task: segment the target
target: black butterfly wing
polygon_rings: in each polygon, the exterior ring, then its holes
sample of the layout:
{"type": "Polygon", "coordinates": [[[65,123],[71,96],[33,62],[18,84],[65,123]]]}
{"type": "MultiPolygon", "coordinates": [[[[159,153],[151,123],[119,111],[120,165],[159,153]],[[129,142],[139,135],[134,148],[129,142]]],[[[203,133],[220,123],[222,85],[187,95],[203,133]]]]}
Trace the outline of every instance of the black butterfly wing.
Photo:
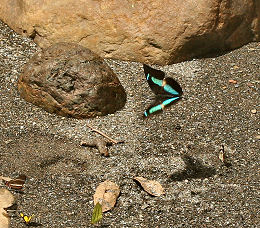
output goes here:
{"type": "Polygon", "coordinates": [[[182,89],[178,82],[172,78],[165,78],[164,80],[165,84],[164,88],[163,86],[164,91],[168,93],[169,95],[173,96],[177,96],[181,97],[183,93],[182,89]]]}
{"type": "Polygon", "coordinates": [[[162,71],[154,69],[144,64],[143,66],[146,79],[151,89],[155,94],[155,95],[171,97],[176,96],[181,96],[183,92],[182,93],[182,89],[180,86],[177,81],[176,81],[172,78],[165,78],[165,73],[162,71]]]}
{"type": "Polygon", "coordinates": [[[156,96],[156,98],[145,111],[143,117],[148,117],[149,115],[159,113],[163,111],[161,104],[163,101],[163,99],[161,98],[157,98],[156,96]]]}
{"type": "Polygon", "coordinates": [[[144,117],[148,117],[150,115],[162,112],[163,111],[165,107],[169,106],[181,99],[182,98],[177,96],[175,97],[169,97],[157,96],[155,101],[148,107],[144,113],[144,117]]]}
{"type": "Polygon", "coordinates": [[[157,70],[152,68],[147,65],[144,64],[143,66],[146,79],[151,89],[155,94],[156,95],[161,94],[163,92],[162,87],[163,80],[165,76],[165,73],[163,71],[157,70]]]}

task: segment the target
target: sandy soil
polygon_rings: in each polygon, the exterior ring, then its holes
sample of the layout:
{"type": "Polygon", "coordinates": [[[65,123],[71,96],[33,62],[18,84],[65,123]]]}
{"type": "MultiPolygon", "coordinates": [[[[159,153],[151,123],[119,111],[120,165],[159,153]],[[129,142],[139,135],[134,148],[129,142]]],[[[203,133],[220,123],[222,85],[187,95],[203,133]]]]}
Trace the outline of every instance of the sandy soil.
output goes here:
{"type": "MultiPolygon", "coordinates": [[[[27,214],[35,214],[35,221],[44,227],[90,227],[90,221],[93,208],[93,195],[99,183],[108,179],[117,183],[121,189],[121,194],[114,209],[103,214],[102,227],[256,227],[260,225],[259,168],[259,87],[260,65],[260,43],[251,43],[241,48],[222,55],[194,60],[159,68],[165,71],[169,76],[175,72],[179,74],[177,79],[184,90],[184,99],[169,108],[163,113],[144,120],[140,117],[154,97],[144,78],[142,64],[110,60],[106,61],[117,74],[127,93],[127,102],[124,108],[112,115],[86,120],[68,119],[50,114],[26,102],[19,97],[16,83],[23,66],[38,49],[32,41],[16,34],[5,25],[0,22],[0,175],[14,177],[24,172],[28,177],[23,193],[15,193],[19,210],[27,214]],[[125,140],[124,144],[113,145],[109,148],[110,158],[102,157],[95,148],[80,147],[80,142],[101,137],[89,130],[86,123],[101,130],[116,140],[125,140]],[[133,180],[134,175],[159,181],[165,189],[165,194],[160,197],[152,197],[142,190],[133,180]],[[219,154],[223,144],[227,158],[226,164],[220,161],[219,154]],[[236,80],[237,84],[228,83],[230,79],[236,80]]],[[[25,227],[20,217],[14,215],[11,220],[11,227],[25,227]]]]}

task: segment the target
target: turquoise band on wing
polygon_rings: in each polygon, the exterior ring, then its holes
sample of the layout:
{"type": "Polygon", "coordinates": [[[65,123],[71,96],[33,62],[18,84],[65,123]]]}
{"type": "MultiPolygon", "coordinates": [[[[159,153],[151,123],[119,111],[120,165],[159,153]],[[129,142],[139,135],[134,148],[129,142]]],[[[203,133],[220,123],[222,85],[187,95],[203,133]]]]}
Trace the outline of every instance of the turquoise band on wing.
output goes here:
{"type": "Polygon", "coordinates": [[[164,89],[165,91],[177,96],[181,95],[177,92],[177,91],[172,88],[173,87],[167,84],[164,86],[164,89]]]}
{"type": "Polygon", "coordinates": [[[152,82],[159,86],[162,86],[163,82],[163,80],[160,80],[154,77],[151,77],[152,82]]]}
{"type": "Polygon", "coordinates": [[[173,97],[175,98],[171,98],[166,100],[161,103],[165,106],[166,106],[172,103],[172,102],[177,100],[181,98],[179,97],[173,97]]]}
{"type": "Polygon", "coordinates": [[[159,105],[157,105],[149,109],[149,113],[154,113],[154,112],[162,110],[162,107],[160,103],[159,105]]]}

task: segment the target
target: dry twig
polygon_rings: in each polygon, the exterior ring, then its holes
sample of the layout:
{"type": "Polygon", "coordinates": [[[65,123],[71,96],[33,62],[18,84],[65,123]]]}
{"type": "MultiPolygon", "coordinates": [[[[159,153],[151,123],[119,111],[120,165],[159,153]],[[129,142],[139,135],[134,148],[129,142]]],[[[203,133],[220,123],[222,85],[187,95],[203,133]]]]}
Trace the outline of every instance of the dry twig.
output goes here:
{"type": "Polygon", "coordinates": [[[121,141],[117,141],[108,136],[104,133],[98,130],[87,124],[85,125],[90,128],[92,131],[96,132],[106,138],[110,141],[115,144],[122,143],[121,141]]]}

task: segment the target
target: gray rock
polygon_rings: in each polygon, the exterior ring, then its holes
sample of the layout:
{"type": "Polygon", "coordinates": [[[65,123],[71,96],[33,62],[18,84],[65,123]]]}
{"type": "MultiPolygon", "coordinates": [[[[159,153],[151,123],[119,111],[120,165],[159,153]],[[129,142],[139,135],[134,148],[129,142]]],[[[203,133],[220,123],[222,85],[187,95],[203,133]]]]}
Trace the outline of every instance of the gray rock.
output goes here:
{"type": "Polygon", "coordinates": [[[97,55],[88,49],[79,45],[71,43],[58,43],[34,55],[26,65],[18,81],[18,89],[21,95],[25,100],[43,108],[49,112],[64,116],[78,118],[88,118],[113,113],[123,107],[126,101],[126,93],[112,69],[97,55]]]}

